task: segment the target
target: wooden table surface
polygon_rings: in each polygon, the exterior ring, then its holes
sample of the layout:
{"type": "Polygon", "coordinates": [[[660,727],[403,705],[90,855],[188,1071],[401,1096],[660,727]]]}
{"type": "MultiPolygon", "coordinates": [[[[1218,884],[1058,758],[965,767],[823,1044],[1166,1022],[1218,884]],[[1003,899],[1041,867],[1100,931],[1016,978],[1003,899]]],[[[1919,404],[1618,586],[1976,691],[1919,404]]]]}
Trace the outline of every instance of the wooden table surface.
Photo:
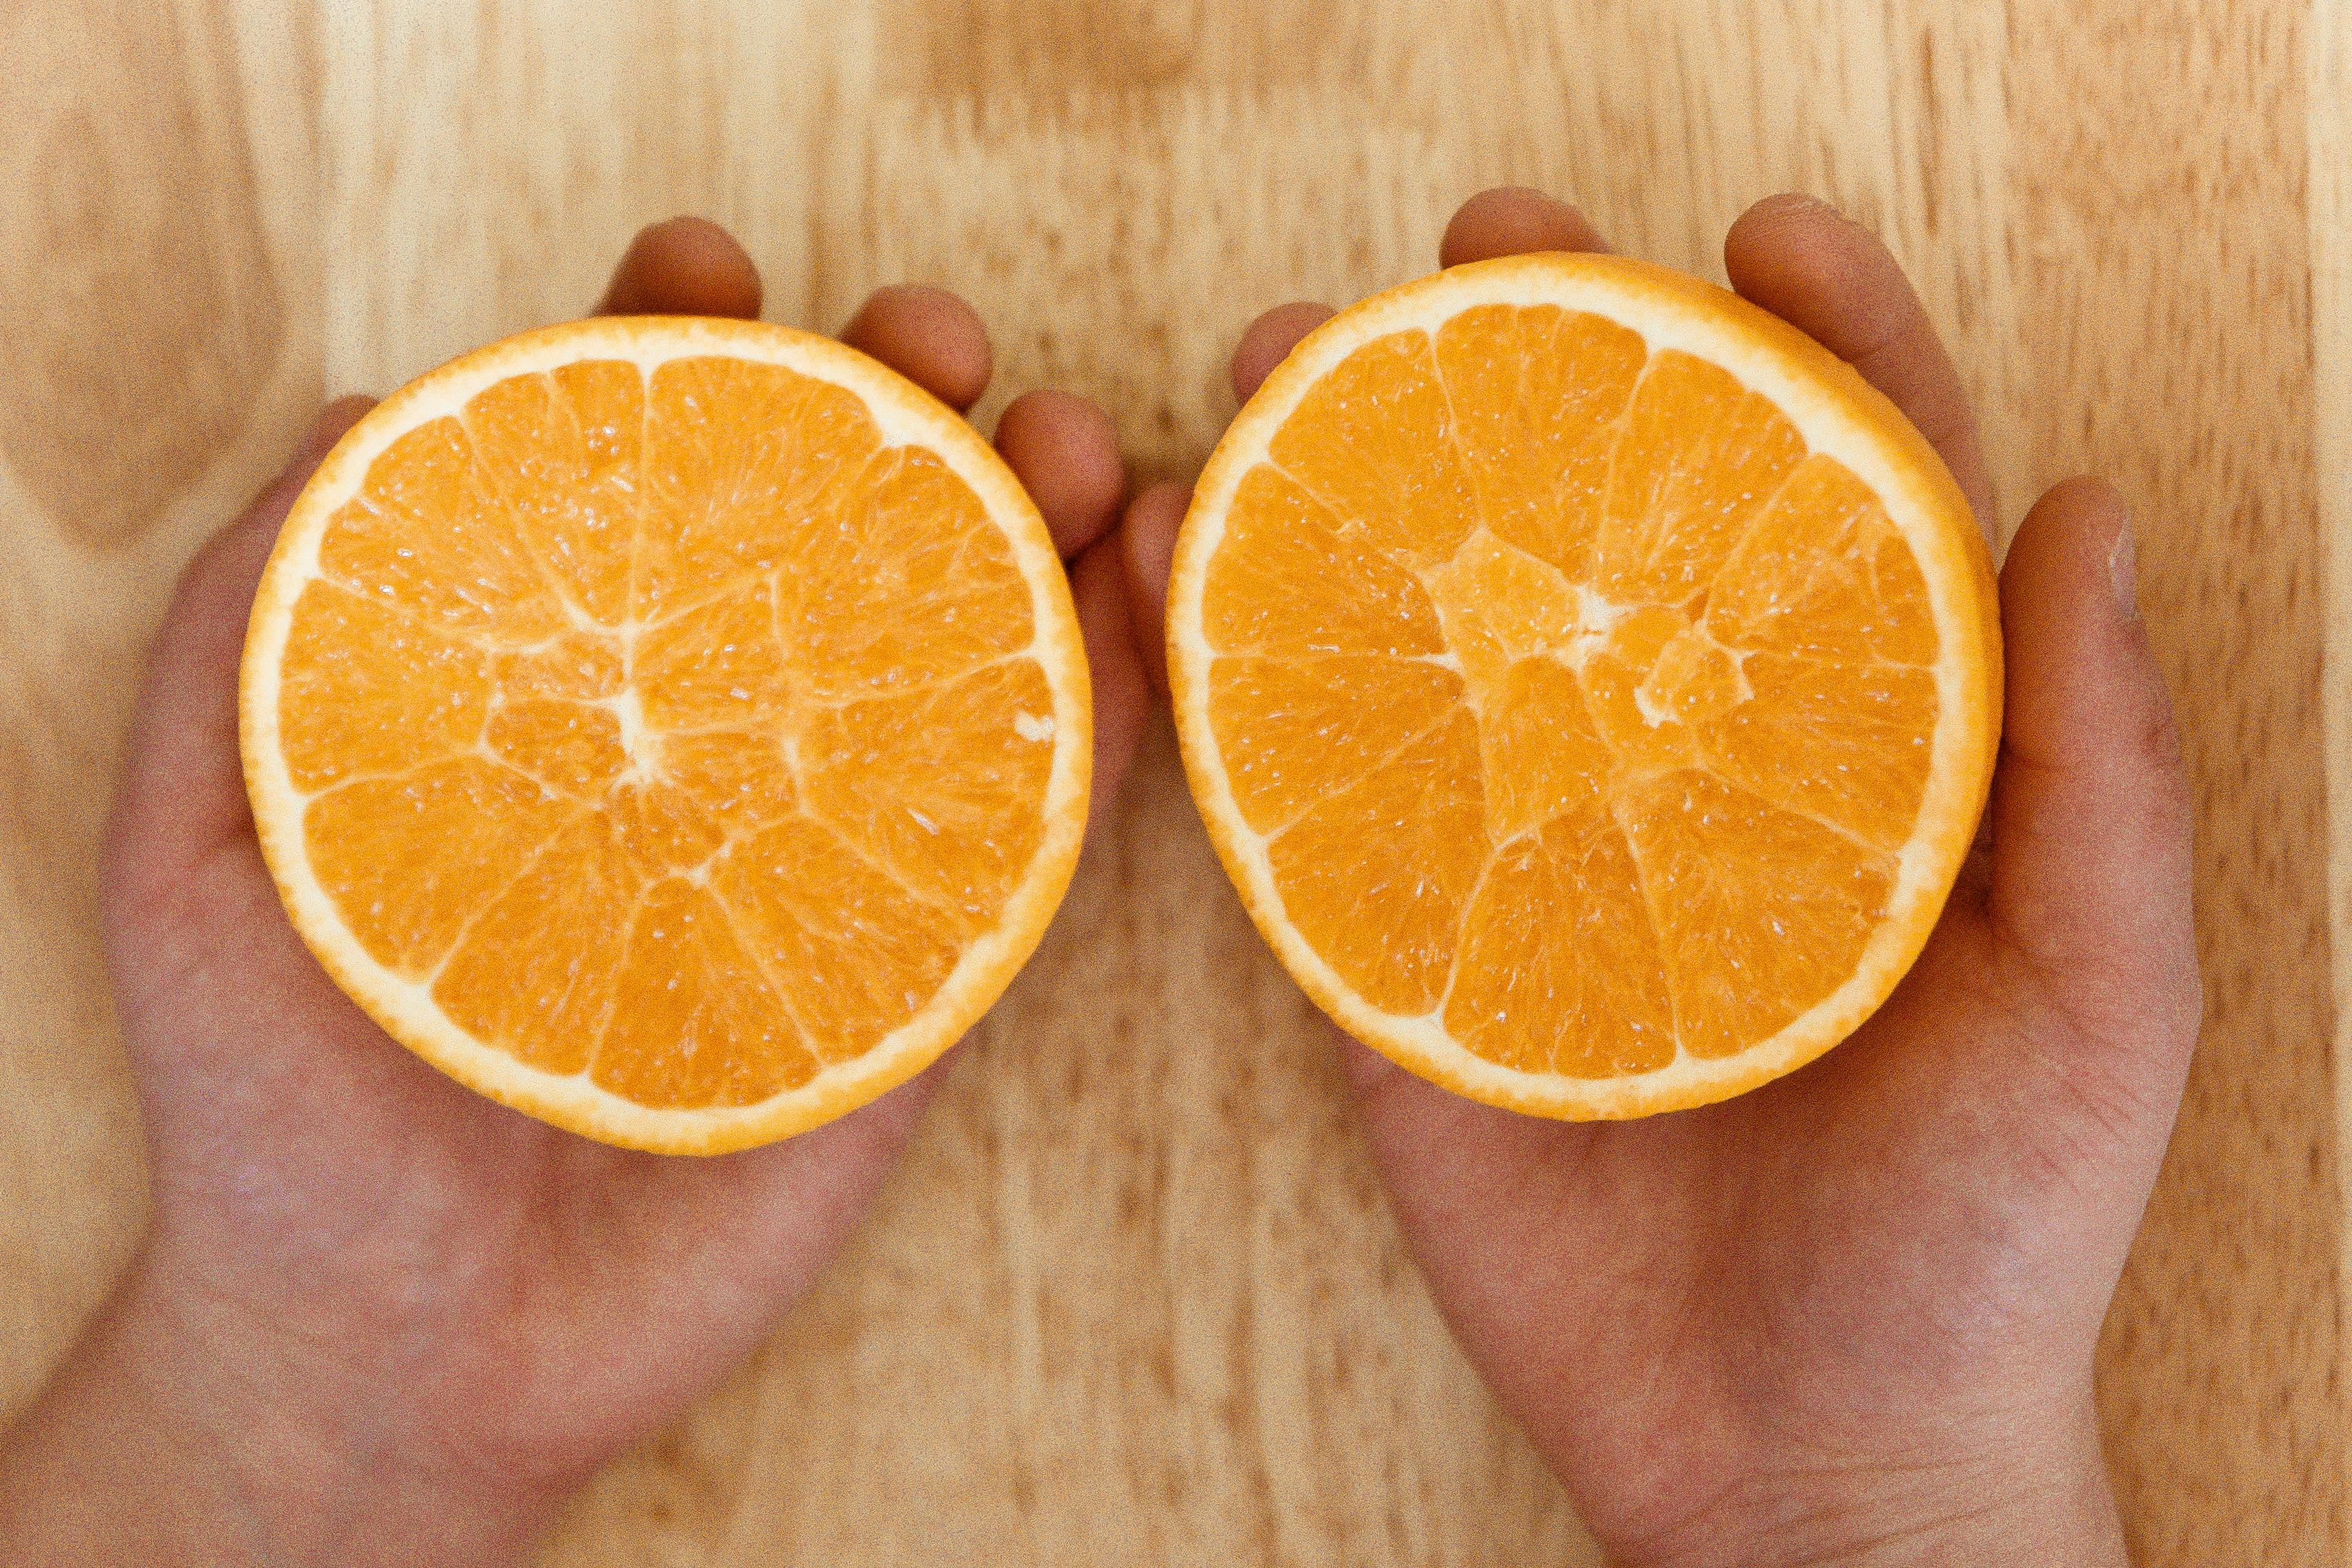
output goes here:
{"type": "MultiPolygon", "coordinates": [[[[2352,706],[2321,679],[2352,618],[2352,25],[2330,0],[2121,0],[2004,6],[1967,0],[932,0],[342,3],[293,17],[269,0],[59,1],[0,8],[0,1410],[27,1397],[130,1253],[144,1213],[136,1120],[94,945],[93,850],[142,651],[178,565],[275,466],[325,394],[390,386],[475,342],[581,310],[636,226],[683,210],[731,224],[766,272],[772,318],[830,329],[877,283],[922,279],[966,291],[996,332],[1001,390],[1060,384],[1104,399],[1145,474],[1188,472],[1232,411],[1221,363],[1255,310],[1298,295],[1343,300],[1427,269],[1454,203],[1491,182],[1536,183],[1581,202],[1622,247],[1719,277],[1720,231],[1748,200],[1788,185],[1819,190],[1879,226],[1920,280],[1985,408],[2003,531],[2043,483],[2085,467],[2113,476],[2141,510],[2146,614],[2179,696],[2200,801],[2200,910],[2210,1018],[2173,1149],[2104,1346],[2103,1408],[2134,1537],[2152,1564],[2346,1561],[2337,1005],[2352,877],[2352,706]]],[[[1164,722],[1039,958],[964,1052],[871,1224],[772,1344],[691,1417],[596,1480],[549,1551],[551,1563],[1526,1563],[1592,1558],[1555,1486],[1453,1350],[1393,1233],[1300,1001],[1245,924],[1190,812],[1164,722]]]]}

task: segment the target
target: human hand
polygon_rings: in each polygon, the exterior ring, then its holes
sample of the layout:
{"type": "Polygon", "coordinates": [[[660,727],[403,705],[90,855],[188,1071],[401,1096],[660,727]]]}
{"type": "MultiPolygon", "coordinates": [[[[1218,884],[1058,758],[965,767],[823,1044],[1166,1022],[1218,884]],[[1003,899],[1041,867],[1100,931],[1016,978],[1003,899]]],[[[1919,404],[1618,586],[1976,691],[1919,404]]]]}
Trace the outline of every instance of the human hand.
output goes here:
{"type": "MultiPolygon", "coordinates": [[[[1458,1099],[1343,1039],[1361,1130],[1433,1291],[1470,1358],[1562,1479],[1581,1516],[1614,1560],[1630,1564],[2124,1561],[2091,1405],[2094,1343],[2168,1142],[2201,1008],[2190,921],[2189,805],[2166,691],[2133,605],[2131,536],[2121,501],[2102,485],[2073,480],[2046,494],[2020,528],[2000,579],[2008,710],[1989,829],[1917,965],[1872,1021],[1823,1059],[1755,1092],[1716,1106],[1627,1123],[1556,1124],[1458,1099]]],[[[1972,416],[1949,359],[1898,266],[1873,237],[1810,199],[1780,196],[1753,208],[1729,231],[1725,260],[1735,289],[1847,358],[1934,442],[1982,519],[1990,508],[1972,416]]],[[[1604,247],[1580,214],[1531,192],[1501,190],[1465,203],[1444,237],[1444,265],[1533,250],[1604,247]]],[[[1124,545],[1139,603],[1161,604],[1183,490],[1158,486],[1129,507],[1124,545]]],[[[1232,374],[1244,399],[1328,310],[1297,304],[1267,312],[1241,340],[1232,374]]],[[[1158,675],[1159,616],[1144,614],[1138,633],[1158,675]]]]}
{"type": "MultiPolygon", "coordinates": [[[[329,408],[288,470],[191,565],[156,642],[104,866],[105,940],[126,1042],[143,1103],[154,1192],[152,1229],[132,1273],[0,1455],[0,1560],[15,1563],[431,1563],[515,1560],[555,1502],[601,1460],[674,1415],[750,1351],[842,1242],[903,1143],[927,1092],[923,1078],[818,1131],[760,1150],[701,1161],[612,1149],[531,1121],[463,1089],[391,1041],[332,984],[289,925],[257,844],[238,761],[237,669],[247,612],[274,538],[304,479],[368,401],[346,398],[329,408]]],[[[996,444],[1037,501],[1070,567],[1094,674],[1097,799],[1108,799],[1129,762],[1145,703],[1113,538],[1124,475],[1109,421],[1080,399],[1040,391],[1009,405],[996,444]]],[[[599,309],[614,313],[758,314],[761,283],[741,248],[713,225],[675,219],[636,237],[599,309]]],[[[900,287],[875,294],[843,335],[960,409],[970,409],[990,379],[989,342],[970,307],[940,290],[900,287]]]]}

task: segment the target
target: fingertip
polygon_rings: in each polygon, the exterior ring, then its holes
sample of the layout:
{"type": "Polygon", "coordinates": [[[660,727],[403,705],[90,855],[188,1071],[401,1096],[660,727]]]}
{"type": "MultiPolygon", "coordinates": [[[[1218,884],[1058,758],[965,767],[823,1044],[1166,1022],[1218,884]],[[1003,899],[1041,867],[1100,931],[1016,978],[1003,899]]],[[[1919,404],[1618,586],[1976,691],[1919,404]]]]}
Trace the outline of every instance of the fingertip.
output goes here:
{"type": "Polygon", "coordinates": [[[2028,513],[2011,543],[2000,574],[2000,604],[2006,640],[2024,642],[2029,653],[2056,623],[2065,626],[2084,619],[2137,621],[2136,548],[2129,504],[2113,484],[2093,476],[2074,476],[2053,485],[2028,513]],[[2095,590],[2102,585],[2107,590],[2104,606],[2095,590]]]}
{"type": "Polygon", "coordinates": [[[751,319],[758,316],[763,293],[757,268],[740,244],[722,226],[700,216],[680,216],[647,226],[633,237],[615,269],[596,314],[677,314],[751,319]]]}
{"type": "Polygon", "coordinates": [[[1231,360],[1230,377],[1237,398],[1245,403],[1305,336],[1336,313],[1329,306],[1302,300],[1279,306],[1262,313],[1244,331],[1231,360]]]}
{"type": "Polygon", "coordinates": [[[1440,265],[1447,268],[1475,261],[1542,251],[1604,252],[1609,248],[1597,230],[1577,207],[1530,187],[1503,186],[1482,191],[1465,201],[1449,223],[1440,246],[1440,265]]]}
{"type": "Polygon", "coordinates": [[[2074,476],[2054,486],[2044,500],[2049,506],[2079,515],[2092,549],[2103,556],[2109,587],[2117,613],[2125,622],[2139,621],[2137,578],[2137,531],[2129,503],[2119,490],[2105,479],[2092,476],[2074,476]]]}
{"type": "Polygon", "coordinates": [[[1836,206],[1808,192],[1789,191],[1768,195],[1752,204],[1735,220],[1727,232],[1725,245],[1727,269],[1735,271],[1764,244],[1766,252],[1776,232],[1791,226],[1801,227],[1822,223],[1851,224],[1836,206]]]}
{"type": "Polygon", "coordinates": [[[997,425],[995,446],[1036,504],[1064,559],[1075,558],[1114,527],[1126,483],[1125,466],[1119,453],[1117,428],[1108,416],[1089,400],[1061,391],[1044,389],[1025,393],[1007,405],[997,425]]]}
{"type": "Polygon", "coordinates": [[[2053,487],[2027,514],[2000,573],[2006,691],[2000,762],[1993,785],[1993,907],[2008,934],[2053,973],[2072,975],[2123,1016],[2162,988],[2166,997],[2186,994],[2179,978],[2195,969],[2189,919],[2193,805],[2168,688],[2133,601],[2133,521],[2122,495],[2102,480],[2075,479],[2053,487]]]}
{"type": "Polygon", "coordinates": [[[1142,668],[1154,690],[1165,697],[1170,689],[1166,660],[1166,594],[1178,535],[1192,500],[1191,487],[1165,480],[1146,489],[1129,506],[1120,533],[1124,591],[1131,623],[1131,636],[1142,668]]]}
{"type": "Polygon", "coordinates": [[[2168,694],[2140,621],[2137,605],[2136,531],[2128,504],[2112,484],[2079,475],[2053,485],[2029,511],[2018,531],[2000,575],[2000,606],[2007,668],[2005,747],[2034,767],[2063,768],[2087,762],[2114,739],[2108,732],[2116,722],[2141,732],[2142,751],[2164,753],[2151,759],[2168,768],[2178,763],[2168,694]]]}
{"type": "Polygon", "coordinates": [[[1759,200],[1738,216],[1726,233],[1724,254],[1727,274],[1736,291],[1790,321],[1847,359],[1857,358],[1855,336],[1874,323],[1884,325],[1888,293],[1897,280],[1907,296],[1909,284],[1876,237],[1823,200],[1803,192],[1784,192],[1759,200]],[[1842,301],[1854,301],[1855,308],[1843,312],[1833,308],[1842,301]]]}
{"type": "Polygon", "coordinates": [[[2093,523],[2104,524],[2110,532],[2129,525],[2130,510],[2128,502],[2112,483],[2097,476],[2084,474],[2067,477],[2050,487],[2042,499],[2042,507],[2054,513],[2077,515],[2093,523]]]}
{"type": "Polygon", "coordinates": [[[1981,526],[1990,530],[1990,489],[1972,406],[1939,332],[1901,265],[1876,234],[1820,199],[1802,193],[1785,193],[1757,202],[1730,226],[1723,247],[1727,275],[1738,294],[1785,321],[1848,363],[1898,408],[1937,451],[1964,492],[1981,526]]]}
{"type": "Polygon", "coordinates": [[[1089,805],[1088,839],[1097,839],[1107,828],[1109,813],[1139,742],[1149,703],[1147,680],[1133,635],[1118,542],[1115,537],[1099,540],[1070,566],[1071,589],[1087,656],[1092,696],[1095,752],[1089,805]]]}
{"type": "Polygon", "coordinates": [[[1875,235],[1825,201],[1805,193],[1787,192],[1761,199],[1740,215],[1727,232],[1723,249],[1727,276],[1736,292],[1790,322],[1841,357],[1860,367],[1890,342],[1911,333],[1913,319],[1925,314],[1899,265],[1875,235]]]}
{"type": "Polygon", "coordinates": [[[841,342],[886,363],[960,412],[967,412],[985,390],[992,374],[992,348],[978,312],[956,293],[929,285],[889,285],[873,293],[841,331],[841,342]]]}

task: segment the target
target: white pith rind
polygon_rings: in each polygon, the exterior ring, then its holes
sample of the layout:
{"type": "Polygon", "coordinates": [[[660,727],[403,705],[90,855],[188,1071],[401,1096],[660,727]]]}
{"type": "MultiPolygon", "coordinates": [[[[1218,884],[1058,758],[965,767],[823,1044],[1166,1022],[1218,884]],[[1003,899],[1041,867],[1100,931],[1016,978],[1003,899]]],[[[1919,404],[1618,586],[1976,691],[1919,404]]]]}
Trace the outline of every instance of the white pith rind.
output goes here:
{"type": "Polygon", "coordinates": [[[691,318],[610,318],[527,332],[465,355],[391,395],[351,429],[323,460],[291,510],[262,579],[247,632],[241,675],[241,752],[261,846],[296,929],[336,981],[395,1038],[471,1088],[525,1111],[606,1142],[668,1152],[718,1153],[803,1131],[873,1099],[927,1067],[988,1010],[1036,945],[1067,887],[1083,837],[1091,761],[1090,688],[1076,617],[1058,556],[1035,507],[1002,459],[958,415],[888,368],[831,340],[770,323],[691,318]],[[745,1106],[655,1110],[613,1094],[585,1075],[551,1074],[482,1044],[447,1017],[423,983],[392,973],[360,945],[313,873],[299,825],[306,796],[289,773],[278,733],[280,662],[300,592],[320,575],[319,547],[329,519],[358,490],[373,460],[403,434],[437,416],[458,414],[474,396],[500,380],[589,360],[633,362],[647,374],[663,363],[707,354],[780,365],[856,393],[873,416],[885,447],[925,447],[969,486],[1006,537],[1029,593],[1034,636],[1029,650],[1052,691],[1054,754],[1045,795],[1041,842],[992,929],[973,942],[919,1013],[859,1057],[825,1067],[803,1085],[745,1106]]]}
{"type": "Polygon", "coordinates": [[[1179,538],[1171,570],[1167,632],[1176,722],[1192,792],[1249,914],[1295,979],[1344,1029],[1408,1068],[1491,1104],[1565,1119],[1625,1118],[1721,1100],[1792,1070],[1844,1038],[1872,1013],[1916,957],[1967,854],[1988,787],[1999,725],[2000,660],[1989,561],[1951,476],[1899,413],[1840,361],[1730,294],[1646,264],[1608,257],[1553,254],[1512,258],[1456,268],[1375,296],[1308,334],[1242,410],[1206,465],[1179,538]],[[1366,1002],[1298,933],[1286,915],[1263,836],[1248,827],[1233,795],[1207,710],[1210,647],[1202,623],[1203,587],[1235,490],[1307,392],[1359,346],[1393,332],[1434,330],[1465,309],[1489,304],[1559,306],[1597,314],[1641,333],[1651,353],[1677,349],[1717,364],[1780,406],[1811,450],[1836,458],[1877,494],[1922,566],[1938,641],[1938,719],[1917,830],[1901,851],[1885,915],[1845,983],[1771,1037],[1727,1058],[1696,1058],[1678,1046],[1674,1060],[1650,1072],[1595,1080],[1528,1073],[1483,1059],[1451,1037],[1438,1014],[1394,1015],[1366,1002]],[[1991,671],[1989,690],[1971,672],[1991,671]]]}

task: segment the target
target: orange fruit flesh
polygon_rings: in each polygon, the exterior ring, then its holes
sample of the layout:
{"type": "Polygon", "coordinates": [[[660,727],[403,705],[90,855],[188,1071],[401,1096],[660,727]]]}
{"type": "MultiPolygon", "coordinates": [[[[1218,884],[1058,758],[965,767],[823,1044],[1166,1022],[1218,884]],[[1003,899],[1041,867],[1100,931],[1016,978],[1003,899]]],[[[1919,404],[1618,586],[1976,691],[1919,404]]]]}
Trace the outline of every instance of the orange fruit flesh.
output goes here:
{"type": "Polygon", "coordinates": [[[1833,457],[1811,451],[1782,410],[1717,366],[1592,313],[1549,305],[1493,304],[1363,342],[1307,391],[1235,487],[1200,589],[1207,724],[1239,817],[1262,840],[1284,920],[1358,996],[1387,1015],[1431,1020],[1479,1059],[1527,1073],[1599,1080],[1740,1052],[1777,1034],[1853,976],[1883,919],[1922,804],[1938,719],[1937,636],[1920,565],[1877,496],[1833,457]]]}
{"type": "Polygon", "coordinates": [[[506,378],[393,440],[325,526],[281,655],[277,725],[310,871],[359,946],[481,1045],[550,1075],[582,1075],[614,1097],[658,1110],[752,1105],[866,1054],[931,1003],[970,942],[995,926],[1043,837],[1056,708],[1037,656],[1031,595],[1006,538],[969,485],[932,450],[886,443],[857,394],[785,366],[710,355],[656,364],[593,359],[506,378]]]}

